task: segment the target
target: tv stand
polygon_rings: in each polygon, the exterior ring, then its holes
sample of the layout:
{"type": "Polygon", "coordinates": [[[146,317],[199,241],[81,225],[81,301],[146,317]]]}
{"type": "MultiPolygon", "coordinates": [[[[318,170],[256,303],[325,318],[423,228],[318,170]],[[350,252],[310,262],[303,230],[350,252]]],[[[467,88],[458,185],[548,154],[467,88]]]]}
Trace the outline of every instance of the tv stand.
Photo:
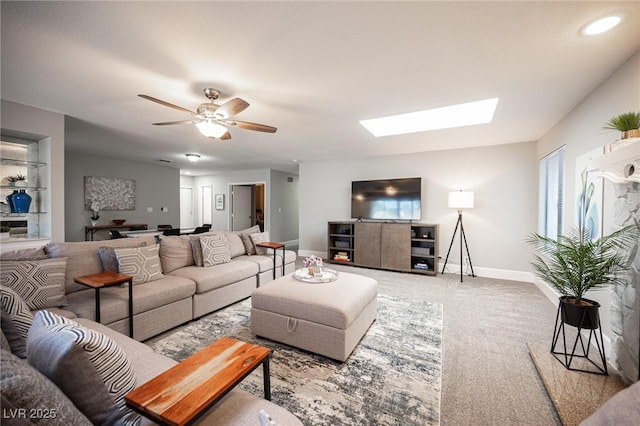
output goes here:
{"type": "Polygon", "coordinates": [[[403,223],[393,222],[366,222],[359,219],[355,221],[340,221],[328,222],[327,254],[328,262],[396,271],[418,273],[428,275],[437,275],[438,267],[438,241],[439,233],[437,224],[416,223],[412,222],[403,223]]]}

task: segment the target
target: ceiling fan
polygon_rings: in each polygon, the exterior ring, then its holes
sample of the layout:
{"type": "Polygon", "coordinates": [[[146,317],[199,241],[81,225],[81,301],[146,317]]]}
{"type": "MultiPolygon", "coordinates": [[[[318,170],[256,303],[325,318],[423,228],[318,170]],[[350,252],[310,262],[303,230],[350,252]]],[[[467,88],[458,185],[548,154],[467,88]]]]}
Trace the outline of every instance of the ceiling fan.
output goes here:
{"type": "Polygon", "coordinates": [[[235,98],[219,106],[213,102],[221,95],[218,90],[210,88],[205,88],[204,95],[211,101],[200,104],[197,108],[195,112],[171,103],[143,94],[137,95],[144,99],[181,111],[190,113],[193,117],[191,120],[151,123],[155,125],[195,124],[199,131],[205,136],[209,138],[217,138],[223,140],[231,139],[231,135],[228,131],[228,127],[236,127],[244,129],[271,133],[275,133],[278,128],[262,124],[232,119],[232,117],[246,109],[250,104],[241,98],[235,98]]]}

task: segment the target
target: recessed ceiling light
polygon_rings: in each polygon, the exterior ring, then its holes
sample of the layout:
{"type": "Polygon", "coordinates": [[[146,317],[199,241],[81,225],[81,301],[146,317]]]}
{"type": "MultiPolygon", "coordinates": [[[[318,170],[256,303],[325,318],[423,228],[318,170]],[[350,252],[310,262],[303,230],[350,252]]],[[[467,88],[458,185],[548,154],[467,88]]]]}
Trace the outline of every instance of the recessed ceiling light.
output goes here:
{"type": "Polygon", "coordinates": [[[594,35],[603,33],[610,30],[619,24],[622,18],[618,16],[610,16],[608,17],[602,18],[586,26],[584,30],[584,34],[589,35],[594,35]]]}
{"type": "Polygon", "coordinates": [[[201,156],[197,154],[189,153],[190,154],[186,154],[186,158],[187,157],[189,161],[194,162],[198,161],[199,160],[201,156]]]}
{"type": "Polygon", "coordinates": [[[460,127],[488,123],[492,121],[499,98],[492,98],[483,100],[437,108],[427,110],[359,121],[363,126],[376,137],[413,133],[434,130],[460,127]]]}

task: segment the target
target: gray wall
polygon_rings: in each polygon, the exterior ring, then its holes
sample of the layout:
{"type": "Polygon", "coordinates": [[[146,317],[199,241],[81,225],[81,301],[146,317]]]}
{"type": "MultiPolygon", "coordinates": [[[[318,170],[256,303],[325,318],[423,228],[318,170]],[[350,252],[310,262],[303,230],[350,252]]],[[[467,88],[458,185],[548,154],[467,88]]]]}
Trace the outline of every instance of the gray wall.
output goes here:
{"type": "MultiPolygon", "coordinates": [[[[154,228],[159,224],[169,223],[178,225],[180,217],[180,203],[179,199],[180,178],[178,169],[136,162],[126,161],[77,153],[67,152],[66,156],[65,183],[66,196],[65,200],[66,220],[66,241],[84,241],[84,226],[90,224],[90,212],[84,209],[84,176],[112,177],[136,180],[136,209],[129,211],[102,211],[99,224],[108,224],[113,219],[125,219],[130,223],[147,223],[150,228],[154,228]],[[161,212],[160,207],[168,207],[168,212],[161,212]],[[153,207],[153,213],[147,213],[147,207],[153,207]]],[[[105,232],[95,233],[95,239],[107,239],[109,235],[105,232]]]]}
{"type": "Polygon", "coordinates": [[[2,99],[1,106],[1,125],[2,129],[39,136],[40,144],[40,160],[49,164],[40,170],[40,184],[48,189],[44,194],[42,202],[44,209],[47,213],[41,215],[40,226],[40,235],[49,237],[54,241],[64,241],[65,233],[65,213],[64,204],[56,200],[64,200],[65,194],[64,175],[63,171],[65,167],[64,147],[65,141],[65,126],[64,115],[8,101],[2,99]]]}
{"type": "MultiPolygon", "coordinates": [[[[632,57],[591,93],[571,112],[543,137],[539,141],[537,147],[537,157],[540,158],[566,144],[566,163],[565,194],[566,206],[564,227],[566,231],[575,225],[575,200],[577,196],[575,189],[575,179],[577,174],[575,164],[576,157],[616,140],[620,135],[616,132],[602,130],[605,122],[615,115],[632,110],[640,110],[640,52],[636,52],[632,57]]],[[[604,308],[600,309],[603,332],[609,337],[611,332],[610,318],[611,290],[589,292],[587,297],[599,302],[604,308]]],[[[610,182],[604,181],[603,228],[605,234],[610,233],[613,222],[614,189],[610,182]]]]}
{"type": "Polygon", "coordinates": [[[222,173],[196,177],[192,178],[196,189],[196,219],[198,223],[201,210],[200,205],[200,195],[202,186],[212,186],[212,194],[225,194],[225,209],[221,211],[213,209],[213,229],[221,229],[228,230],[230,226],[230,186],[234,184],[246,184],[265,183],[265,230],[270,231],[270,238],[275,241],[288,241],[297,240],[298,234],[297,175],[269,169],[261,169],[222,173]],[[287,183],[287,177],[293,177],[293,183],[287,183]]]}
{"type": "Polygon", "coordinates": [[[270,235],[277,241],[290,241],[298,239],[299,217],[298,188],[299,176],[289,173],[275,170],[271,170],[270,177],[270,197],[269,210],[271,218],[270,225],[270,235]],[[291,182],[287,181],[291,178],[291,182]]]}
{"type": "MultiPolygon", "coordinates": [[[[412,177],[422,177],[422,222],[436,223],[440,225],[440,256],[445,257],[457,220],[457,212],[447,207],[448,192],[462,189],[475,191],[475,208],[464,212],[463,220],[471,257],[476,273],[493,277],[496,270],[516,271],[516,275],[529,270],[528,261],[531,252],[524,242],[525,237],[536,228],[537,218],[537,163],[535,159],[535,142],[467,149],[431,152],[354,160],[307,163],[300,164],[300,250],[326,253],[326,221],[350,219],[351,180],[361,180],[412,177]]],[[[454,245],[451,256],[459,259],[458,243],[454,245]]]]}

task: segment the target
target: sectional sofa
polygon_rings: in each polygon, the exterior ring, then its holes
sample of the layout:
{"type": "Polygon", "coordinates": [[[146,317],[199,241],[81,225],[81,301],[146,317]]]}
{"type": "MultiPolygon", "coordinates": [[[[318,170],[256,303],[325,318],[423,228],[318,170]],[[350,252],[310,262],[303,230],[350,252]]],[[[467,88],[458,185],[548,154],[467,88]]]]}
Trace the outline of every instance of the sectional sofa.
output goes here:
{"type": "MultiPolygon", "coordinates": [[[[97,413],[94,401],[103,390],[103,384],[88,386],[85,371],[92,370],[77,365],[77,357],[68,362],[68,353],[60,355],[68,345],[58,338],[27,345],[27,339],[42,339],[43,329],[56,330],[66,325],[41,324],[43,318],[58,318],[62,321],[72,321],[88,333],[96,332],[120,350],[139,386],[174,365],[175,361],[155,353],[147,346],[139,342],[250,296],[252,291],[274,279],[274,253],[256,254],[254,243],[269,237],[262,233],[255,239],[258,229],[251,228],[240,232],[214,231],[191,236],[143,237],[102,241],[51,243],[41,249],[2,253],[2,351],[1,356],[2,424],[15,425],[42,423],[42,418],[24,418],[30,415],[57,415],[46,424],[138,424],[127,420],[112,405],[97,413]],[[134,339],[129,338],[128,285],[100,289],[101,325],[95,322],[95,290],[74,282],[75,277],[99,273],[114,268],[133,276],[134,339]],[[26,289],[14,284],[28,275],[26,289]],[[81,375],[64,385],[71,372],[81,375]],[[40,321],[38,328],[30,324],[40,321]],[[51,370],[60,365],[60,372],[51,370]]],[[[302,425],[297,418],[275,404],[240,390],[234,390],[204,415],[198,424],[260,424],[258,413],[263,409],[280,424],[302,425]]],[[[275,277],[294,271],[296,252],[279,250],[275,255],[275,277]]],[[[141,424],[152,424],[144,417],[141,424]]],[[[111,397],[102,399],[111,404],[111,397]]]]}
{"type": "MultiPolygon", "coordinates": [[[[160,268],[153,280],[133,284],[134,339],[142,341],[250,296],[253,290],[273,279],[273,252],[257,255],[249,237],[260,231],[256,226],[240,232],[215,231],[189,236],[161,236],[157,244],[155,237],[126,238],[106,241],[49,243],[42,251],[32,252],[27,257],[43,262],[66,259],[66,272],[64,278],[64,304],[47,308],[66,317],[77,317],[95,320],[95,290],[74,282],[74,278],[99,273],[107,269],[117,267],[113,257],[115,249],[157,248],[160,268]],[[197,265],[200,240],[223,235],[230,260],[206,267],[197,265]]],[[[125,286],[100,289],[100,303],[101,323],[123,334],[128,334],[128,290],[125,286]]],[[[296,253],[290,250],[276,252],[276,277],[281,276],[284,262],[284,274],[294,272],[296,253]]],[[[2,259],[24,259],[25,255],[4,253],[2,259]]],[[[146,259],[133,259],[141,263],[146,259]]]]}

